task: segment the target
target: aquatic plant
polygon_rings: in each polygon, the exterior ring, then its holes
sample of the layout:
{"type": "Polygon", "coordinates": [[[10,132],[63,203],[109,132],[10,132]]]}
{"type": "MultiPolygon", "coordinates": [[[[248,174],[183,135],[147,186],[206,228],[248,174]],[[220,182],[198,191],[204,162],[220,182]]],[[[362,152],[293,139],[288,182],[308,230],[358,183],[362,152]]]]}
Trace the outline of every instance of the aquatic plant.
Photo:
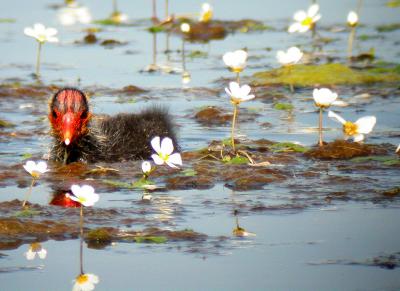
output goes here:
{"type": "Polygon", "coordinates": [[[373,129],[376,123],[376,116],[367,116],[360,118],[355,122],[351,122],[344,119],[339,115],[332,111],[328,111],[328,116],[343,125],[343,132],[345,136],[345,139],[352,137],[355,142],[360,142],[364,140],[364,135],[370,133],[373,129]]]}
{"type": "Polygon", "coordinates": [[[78,23],[87,24],[91,22],[92,18],[88,8],[84,6],[81,6],[74,2],[72,3],[67,5],[67,7],[64,7],[60,9],[57,15],[57,17],[59,21],[62,25],[67,26],[73,25],[78,23]]]}
{"type": "Polygon", "coordinates": [[[39,179],[41,175],[49,171],[47,168],[47,163],[43,161],[41,161],[37,163],[31,160],[26,162],[23,166],[26,171],[32,176],[32,181],[28,192],[22,204],[22,207],[25,208],[28,199],[32,191],[32,189],[37,179],[39,179]]]}
{"type": "Polygon", "coordinates": [[[99,279],[97,275],[88,273],[84,274],[81,274],[76,277],[74,285],[72,291],[91,291],[95,289],[95,284],[99,283],[99,279]]]}
{"type": "Polygon", "coordinates": [[[256,97],[254,96],[256,95],[250,95],[251,87],[247,85],[240,86],[239,83],[235,82],[230,82],[229,84],[229,88],[225,88],[226,93],[232,98],[230,100],[234,107],[234,111],[233,115],[231,133],[231,143],[233,151],[235,152],[234,134],[236,118],[238,113],[238,105],[242,102],[250,100],[256,97]]]}
{"type": "Polygon", "coordinates": [[[181,51],[182,57],[182,82],[183,84],[187,84],[190,82],[191,78],[190,79],[190,74],[186,69],[185,47],[185,34],[187,34],[190,32],[191,28],[189,24],[187,23],[183,23],[180,25],[180,29],[181,31],[184,35],[182,38],[182,47],[181,51]]]}
{"type": "Polygon", "coordinates": [[[78,185],[72,185],[71,188],[73,195],[68,194],[68,197],[72,200],[78,202],[83,206],[93,206],[99,199],[99,195],[95,193],[95,191],[93,187],[88,185],[83,185],[82,187],[78,185]]]}
{"type": "Polygon", "coordinates": [[[43,24],[39,23],[35,23],[33,27],[26,27],[24,30],[24,34],[28,36],[32,37],[36,39],[38,43],[37,57],[36,66],[36,76],[39,77],[40,69],[40,57],[42,45],[46,42],[57,42],[59,41],[57,37],[55,35],[57,34],[57,30],[54,28],[50,28],[52,27],[46,28],[43,24]]]}
{"type": "Polygon", "coordinates": [[[143,174],[143,176],[146,180],[147,179],[152,170],[152,167],[150,162],[148,161],[143,161],[141,165],[142,170],[143,174]]]}
{"type": "Polygon", "coordinates": [[[178,168],[177,165],[182,165],[182,161],[181,156],[179,153],[173,153],[174,149],[173,143],[171,139],[168,137],[163,138],[161,142],[160,143],[160,138],[161,137],[157,136],[151,140],[152,149],[153,148],[156,153],[151,155],[152,158],[157,165],[161,165],[165,163],[169,166],[173,168],[178,168]]]}
{"type": "Polygon", "coordinates": [[[203,3],[201,9],[199,20],[200,22],[207,23],[211,20],[213,15],[213,11],[212,6],[208,3],[203,3]]]}
{"type": "Polygon", "coordinates": [[[47,250],[44,248],[42,246],[39,242],[34,242],[36,243],[31,243],[27,252],[25,253],[24,254],[27,260],[34,260],[36,256],[37,255],[42,260],[46,258],[47,254],[47,250]]]}
{"type": "Polygon", "coordinates": [[[120,12],[117,7],[117,0],[113,0],[113,11],[111,15],[110,16],[110,20],[115,24],[121,24],[127,22],[128,18],[129,17],[125,14],[120,12]]]}
{"type": "MultiPolygon", "coordinates": [[[[277,52],[276,57],[278,61],[281,65],[287,69],[289,75],[290,73],[291,75],[292,66],[293,66],[299,62],[303,56],[303,53],[299,48],[295,47],[290,47],[286,52],[281,50],[277,52]]],[[[294,90],[293,88],[293,84],[290,84],[290,89],[292,93],[294,90]]]]}
{"type": "Polygon", "coordinates": [[[296,21],[288,27],[288,32],[291,33],[297,32],[302,33],[306,32],[312,29],[313,33],[313,37],[315,33],[315,27],[316,23],[321,17],[322,16],[318,13],[319,11],[319,5],[317,4],[313,4],[308,8],[307,12],[303,10],[299,10],[294,14],[293,19],[296,21]]]}
{"type": "Polygon", "coordinates": [[[313,92],[313,97],[315,104],[319,109],[319,146],[323,146],[322,133],[322,118],[323,110],[330,107],[332,105],[340,105],[338,106],[344,105],[344,101],[338,101],[336,100],[338,96],[337,93],[332,92],[331,90],[327,88],[323,88],[319,89],[315,88],[313,92]]]}
{"type": "Polygon", "coordinates": [[[358,24],[359,18],[357,13],[353,11],[350,11],[347,17],[347,23],[350,28],[350,32],[348,42],[348,59],[350,60],[352,56],[352,52],[353,44],[355,36],[356,27],[358,24]]]}
{"type": "Polygon", "coordinates": [[[242,50],[237,50],[232,52],[228,52],[223,55],[223,60],[226,66],[228,66],[231,71],[235,73],[236,73],[236,81],[239,85],[240,81],[240,72],[242,72],[246,66],[246,65],[248,54],[246,51],[242,50]]]}

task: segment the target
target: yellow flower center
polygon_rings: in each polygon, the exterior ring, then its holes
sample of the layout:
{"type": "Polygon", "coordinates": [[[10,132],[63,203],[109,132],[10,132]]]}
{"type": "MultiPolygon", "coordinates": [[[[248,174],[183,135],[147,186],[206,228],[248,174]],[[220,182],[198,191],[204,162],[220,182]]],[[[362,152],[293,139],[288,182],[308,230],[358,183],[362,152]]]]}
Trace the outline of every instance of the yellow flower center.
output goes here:
{"type": "Polygon", "coordinates": [[[32,171],[31,175],[34,179],[38,179],[39,178],[41,173],[37,171],[32,171]]]}
{"type": "Polygon", "coordinates": [[[358,126],[355,124],[351,122],[347,121],[343,126],[343,130],[346,135],[351,136],[352,136],[358,133],[358,126]]]}
{"type": "Polygon", "coordinates": [[[81,274],[83,275],[79,275],[76,280],[78,284],[83,284],[87,282],[88,282],[88,276],[85,274],[81,274]]]}
{"type": "Polygon", "coordinates": [[[163,161],[167,161],[169,159],[169,155],[167,154],[163,155],[165,154],[160,153],[159,155],[160,157],[163,161]]]}
{"type": "Polygon", "coordinates": [[[243,71],[243,68],[241,67],[230,67],[230,70],[235,73],[239,73],[243,71]]]}
{"type": "Polygon", "coordinates": [[[200,21],[203,22],[207,23],[208,22],[211,20],[212,16],[212,10],[207,10],[209,11],[204,12],[201,17],[200,21]]]}
{"type": "Polygon", "coordinates": [[[34,252],[39,252],[42,248],[40,243],[32,243],[31,246],[31,250],[34,252]]]}
{"type": "Polygon", "coordinates": [[[88,200],[84,197],[80,196],[79,198],[78,196],[79,203],[83,204],[83,203],[87,201],[88,200]]]}
{"type": "Polygon", "coordinates": [[[311,27],[313,23],[313,19],[310,17],[306,17],[301,23],[301,25],[311,27]]]}

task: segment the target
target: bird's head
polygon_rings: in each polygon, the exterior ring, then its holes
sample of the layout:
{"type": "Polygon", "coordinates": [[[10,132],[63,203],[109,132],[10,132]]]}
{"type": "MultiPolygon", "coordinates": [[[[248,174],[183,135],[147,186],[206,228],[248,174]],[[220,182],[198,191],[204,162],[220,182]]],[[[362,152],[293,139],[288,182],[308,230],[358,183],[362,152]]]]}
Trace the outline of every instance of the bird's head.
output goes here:
{"type": "Polygon", "coordinates": [[[81,137],[87,133],[87,125],[90,119],[91,115],[89,111],[88,100],[84,93],[77,89],[71,88],[65,88],[58,91],[51,99],[49,109],[49,119],[54,133],[57,138],[67,146],[74,143],[81,137]]]}

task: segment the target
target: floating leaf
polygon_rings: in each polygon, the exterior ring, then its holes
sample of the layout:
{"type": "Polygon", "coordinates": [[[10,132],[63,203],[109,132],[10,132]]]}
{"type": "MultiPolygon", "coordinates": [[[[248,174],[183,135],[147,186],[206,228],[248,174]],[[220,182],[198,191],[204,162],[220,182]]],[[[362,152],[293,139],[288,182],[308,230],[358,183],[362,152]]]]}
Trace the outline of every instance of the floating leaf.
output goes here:
{"type": "Polygon", "coordinates": [[[274,109],[279,110],[284,110],[289,111],[294,109],[294,106],[292,104],[288,103],[275,103],[274,105],[274,109]]]}
{"type": "Polygon", "coordinates": [[[400,165],[400,161],[397,157],[389,156],[368,156],[364,157],[357,157],[350,160],[351,161],[357,163],[368,162],[372,161],[381,163],[388,166],[396,165],[400,165]]]}
{"type": "Polygon", "coordinates": [[[306,147],[298,144],[287,142],[283,142],[281,143],[276,143],[270,146],[269,148],[274,152],[295,152],[304,153],[308,151],[310,149],[306,147]]]}
{"type": "Polygon", "coordinates": [[[23,160],[28,159],[32,157],[32,154],[30,153],[25,153],[21,155],[21,156],[23,160]]]}
{"type": "Polygon", "coordinates": [[[234,165],[247,164],[249,163],[249,161],[247,157],[240,156],[236,156],[232,158],[230,156],[226,156],[223,158],[223,162],[234,165]]]}
{"type": "Polygon", "coordinates": [[[165,243],[167,242],[167,238],[163,236],[135,236],[134,239],[136,243],[154,243],[158,244],[165,243]]]}
{"type": "Polygon", "coordinates": [[[108,180],[102,180],[102,182],[108,185],[118,188],[124,188],[131,189],[135,187],[130,183],[120,181],[108,180]]]}
{"type": "Polygon", "coordinates": [[[132,184],[131,186],[135,188],[147,188],[145,187],[151,185],[155,185],[155,183],[153,181],[146,179],[142,178],[133,183],[132,184]]]}
{"type": "Polygon", "coordinates": [[[193,169],[186,169],[181,172],[185,175],[184,176],[192,177],[197,175],[197,171],[196,171],[193,169]]]}
{"type": "Polygon", "coordinates": [[[147,30],[151,33],[157,33],[165,31],[165,28],[162,26],[151,26],[153,27],[149,27],[147,30]]]}
{"type": "Polygon", "coordinates": [[[378,32],[390,32],[400,29],[400,23],[392,23],[394,24],[390,24],[380,25],[376,27],[376,28],[378,32]]]}

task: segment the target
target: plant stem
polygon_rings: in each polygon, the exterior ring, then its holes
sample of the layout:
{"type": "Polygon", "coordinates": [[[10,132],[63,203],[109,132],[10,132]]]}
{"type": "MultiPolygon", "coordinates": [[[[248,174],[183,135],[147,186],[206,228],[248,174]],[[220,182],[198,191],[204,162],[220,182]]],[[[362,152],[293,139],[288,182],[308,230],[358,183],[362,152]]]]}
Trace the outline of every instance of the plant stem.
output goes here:
{"type": "Polygon", "coordinates": [[[231,134],[231,143],[233,151],[236,152],[234,138],[234,134],[236,118],[238,109],[238,106],[235,102],[234,105],[234,110],[232,123],[231,134]]]}
{"type": "Polygon", "coordinates": [[[351,31],[349,35],[348,44],[348,58],[349,62],[351,61],[352,53],[353,43],[355,35],[355,26],[353,27],[351,27],[351,31]]]}
{"type": "Polygon", "coordinates": [[[40,58],[41,52],[42,42],[39,41],[38,44],[37,56],[36,69],[36,77],[39,77],[40,71],[40,58]]]}
{"type": "Polygon", "coordinates": [[[164,18],[168,19],[169,17],[169,1],[167,0],[165,2],[165,13],[166,17],[164,18]]]}
{"type": "Polygon", "coordinates": [[[84,274],[83,269],[83,206],[81,203],[80,212],[80,271],[81,275],[84,274]]]}
{"type": "Polygon", "coordinates": [[[320,106],[319,117],[319,146],[323,146],[322,133],[322,120],[323,114],[323,110],[320,106]]]}
{"type": "Polygon", "coordinates": [[[157,63],[156,59],[157,55],[157,34],[155,33],[153,33],[153,63],[156,67],[157,63]]]}
{"type": "Polygon", "coordinates": [[[36,180],[34,179],[36,178],[32,178],[32,181],[29,189],[24,200],[22,204],[22,208],[24,209],[29,198],[31,194],[33,186],[36,180]]]}
{"type": "Polygon", "coordinates": [[[154,22],[157,18],[156,11],[156,0],[153,0],[152,3],[152,15],[153,13],[152,18],[154,22]]]}
{"type": "Polygon", "coordinates": [[[113,0],[113,13],[117,13],[118,12],[117,5],[117,1],[115,0],[113,0]]]}
{"type": "Polygon", "coordinates": [[[236,81],[239,85],[240,83],[240,72],[236,72],[236,81]]]}

